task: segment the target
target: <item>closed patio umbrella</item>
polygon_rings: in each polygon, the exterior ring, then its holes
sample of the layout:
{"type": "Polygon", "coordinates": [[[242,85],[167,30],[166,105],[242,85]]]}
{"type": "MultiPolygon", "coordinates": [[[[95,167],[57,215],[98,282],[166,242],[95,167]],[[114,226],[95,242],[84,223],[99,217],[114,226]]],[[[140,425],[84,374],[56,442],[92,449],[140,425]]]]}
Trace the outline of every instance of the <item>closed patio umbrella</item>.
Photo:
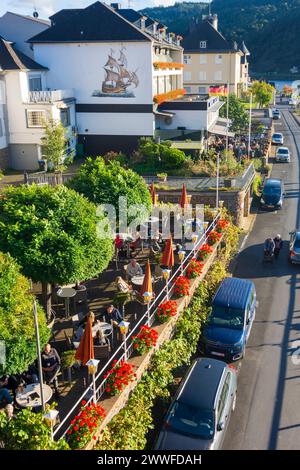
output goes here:
{"type": "Polygon", "coordinates": [[[183,184],[181,196],[180,201],[180,207],[184,209],[189,203],[188,197],[185,184],[183,184]]]}
{"type": "Polygon", "coordinates": [[[150,265],[150,263],[148,259],[147,261],[143,283],[141,287],[140,294],[142,296],[146,293],[153,293],[152,280],[150,265]]]}
{"type": "Polygon", "coordinates": [[[163,266],[167,266],[168,268],[172,268],[174,265],[174,259],[173,242],[171,234],[168,240],[167,240],[165,248],[163,254],[161,263],[163,266]]]}
{"type": "Polygon", "coordinates": [[[152,200],[153,205],[156,205],[157,203],[157,199],[158,199],[155,189],[153,181],[150,186],[150,192],[152,200]]]}
{"type": "Polygon", "coordinates": [[[83,334],[80,340],[80,343],[75,355],[76,359],[81,361],[82,365],[85,365],[90,359],[94,359],[94,348],[92,332],[92,325],[94,317],[92,313],[88,318],[87,320],[85,329],[83,334]]]}

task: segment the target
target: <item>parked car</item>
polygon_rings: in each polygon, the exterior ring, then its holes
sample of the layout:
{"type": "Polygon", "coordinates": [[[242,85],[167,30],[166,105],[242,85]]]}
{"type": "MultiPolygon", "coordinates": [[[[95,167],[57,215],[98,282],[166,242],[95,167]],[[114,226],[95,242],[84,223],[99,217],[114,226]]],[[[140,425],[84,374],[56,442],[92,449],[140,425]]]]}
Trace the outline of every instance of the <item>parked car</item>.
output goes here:
{"type": "Polygon", "coordinates": [[[202,354],[206,356],[213,356],[229,362],[236,361],[243,358],[245,352],[246,344],[250,334],[256,310],[256,290],[253,282],[248,280],[235,278],[225,278],[222,282],[212,302],[212,311],[204,328],[203,333],[200,339],[199,348],[202,354]]]}
{"type": "Polygon", "coordinates": [[[281,209],[283,204],[284,194],[284,186],[282,180],[278,179],[270,178],[266,179],[263,187],[262,194],[260,201],[260,205],[262,209],[281,209]]]}
{"type": "Polygon", "coordinates": [[[284,141],[284,138],[282,133],[274,133],[272,137],[272,144],[276,145],[279,144],[283,145],[284,141]]]}
{"type": "Polygon", "coordinates": [[[273,112],[273,118],[274,120],[278,120],[281,119],[281,114],[279,110],[278,109],[274,109],[273,112]]]}
{"type": "Polygon", "coordinates": [[[275,158],[276,162],[284,162],[289,163],[291,158],[290,152],[288,148],[286,147],[279,147],[276,152],[275,158]]]}
{"type": "Polygon", "coordinates": [[[182,381],[169,409],[154,450],[219,450],[223,442],[230,418],[231,412],[235,410],[237,387],[236,369],[222,361],[208,358],[202,358],[195,360],[182,381]]]}
{"type": "Polygon", "coordinates": [[[290,233],[290,239],[289,254],[289,258],[291,262],[296,264],[300,263],[300,230],[295,230],[291,232],[290,233]]]}

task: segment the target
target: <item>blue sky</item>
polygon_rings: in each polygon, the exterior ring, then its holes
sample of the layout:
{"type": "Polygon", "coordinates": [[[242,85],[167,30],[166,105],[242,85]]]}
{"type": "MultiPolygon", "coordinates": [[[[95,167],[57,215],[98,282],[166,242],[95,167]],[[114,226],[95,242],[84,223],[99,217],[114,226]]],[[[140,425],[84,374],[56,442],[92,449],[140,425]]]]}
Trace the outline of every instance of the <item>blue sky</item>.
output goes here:
{"type": "MultiPolygon", "coordinates": [[[[38,11],[41,18],[46,18],[53,13],[63,8],[77,8],[84,7],[94,2],[94,0],[0,0],[0,16],[7,11],[7,10],[24,14],[31,15],[35,7],[38,11]]],[[[133,0],[129,0],[131,4],[131,7],[138,10],[147,6],[158,6],[162,5],[166,6],[174,4],[175,0],[133,0]]],[[[112,0],[121,3],[123,7],[128,7],[128,0],[112,0]]],[[[106,0],[106,3],[110,4],[110,0],[106,0]]],[[[184,0],[186,1],[196,1],[194,0],[184,0]]],[[[182,0],[176,0],[177,1],[184,1],[182,0]]]]}

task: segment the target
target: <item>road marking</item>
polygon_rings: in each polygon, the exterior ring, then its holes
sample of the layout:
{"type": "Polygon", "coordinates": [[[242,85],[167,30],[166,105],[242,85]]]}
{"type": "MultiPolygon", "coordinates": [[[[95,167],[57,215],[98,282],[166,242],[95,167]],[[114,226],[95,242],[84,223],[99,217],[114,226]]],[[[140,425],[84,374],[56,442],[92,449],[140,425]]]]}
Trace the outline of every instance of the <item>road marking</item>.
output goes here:
{"type": "Polygon", "coordinates": [[[248,232],[245,237],[241,245],[239,251],[238,249],[238,253],[239,253],[243,250],[248,238],[250,234],[250,232],[248,232]]]}

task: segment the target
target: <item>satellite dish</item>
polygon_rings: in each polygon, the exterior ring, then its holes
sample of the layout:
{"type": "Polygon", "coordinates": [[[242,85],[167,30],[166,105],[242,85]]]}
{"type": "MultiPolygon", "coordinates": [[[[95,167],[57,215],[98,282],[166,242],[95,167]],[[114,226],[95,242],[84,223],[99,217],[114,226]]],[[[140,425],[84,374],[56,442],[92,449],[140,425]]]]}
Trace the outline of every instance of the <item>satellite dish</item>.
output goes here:
{"type": "Polygon", "coordinates": [[[39,16],[38,12],[35,10],[33,13],[33,17],[36,18],[40,17],[39,16]]]}

